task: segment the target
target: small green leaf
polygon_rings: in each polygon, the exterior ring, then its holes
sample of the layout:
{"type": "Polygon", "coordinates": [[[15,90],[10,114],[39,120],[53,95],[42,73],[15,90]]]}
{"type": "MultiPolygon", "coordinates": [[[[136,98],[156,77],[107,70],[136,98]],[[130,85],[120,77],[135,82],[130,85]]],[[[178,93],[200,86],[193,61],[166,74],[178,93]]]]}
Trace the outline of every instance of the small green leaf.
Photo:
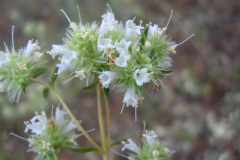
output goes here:
{"type": "Polygon", "coordinates": [[[143,92],[143,84],[140,88],[139,86],[141,92],[143,92]]]}
{"type": "Polygon", "coordinates": [[[109,69],[107,65],[101,65],[100,68],[102,71],[109,71],[109,69]]]}
{"type": "Polygon", "coordinates": [[[22,89],[25,94],[26,94],[26,87],[25,87],[22,89]]]}
{"type": "Polygon", "coordinates": [[[22,87],[25,88],[27,87],[30,82],[30,80],[28,76],[27,78],[25,78],[21,84],[22,87]]]}
{"type": "Polygon", "coordinates": [[[35,160],[45,160],[47,157],[47,155],[41,155],[35,160]]]}
{"type": "Polygon", "coordinates": [[[53,160],[55,159],[51,156],[47,156],[48,160],[53,160]]]}
{"type": "Polygon", "coordinates": [[[81,88],[84,90],[88,90],[92,88],[96,85],[98,85],[96,84],[100,81],[97,81],[95,82],[90,85],[86,87],[81,88]]]}
{"type": "Polygon", "coordinates": [[[160,72],[165,73],[170,73],[174,70],[171,69],[169,70],[163,70],[160,72]]]}
{"type": "Polygon", "coordinates": [[[140,39],[140,43],[143,47],[146,41],[149,28],[149,26],[147,26],[143,31],[140,39]]]}
{"type": "Polygon", "coordinates": [[[152,60],[155,55],[155,50],[156,52],[155,48],[152,48],[150,51],[149,58],[152,60]]]}
{"type": "Polygon", "coordinates": [[[99,150],[93,147],[89,147],[75,148],[76,147],[63,146],[63,148],[72,152],[79,153],[94,152],[99,152],[99,150]]]}
{"type": "Polygon", "coordinates": [[[104,86],[103,91],[105,96],[108,100],[110,89],[109,88],[105,88],[104,86]]]}
{"type": "Polygon", "coordinates": [[[41,75],[45,72],[46,72],[48,68],[39,67],[41,68],[36,68],[31,71],[30,76],[34,78],[35,78],[41,75]]]}
{"type": "Polygon", "coordinates": [[[43,91],[43,97],[46,98],[47,97],[49,93],[49,89],[48,88],[44,88],[43,91]]]}
{"type": "Polygon", "coordinates": [[[112,148],[114,146],[121,144],[122,141],[127,141],[127,139],[124,139],[117,141],[110,144],[110,148],[112,148]]]}
{"type": "Polygon", "coordinates": [[[27,69],[31,69],[36,63],[38,61],[34,61],[36,62],[29,63],[26,65],[27,69]]]}
{"type": "MultiPolygon", "coordinates": [[[[57,75],[59,68],[60,67],[55,67],[55,68],[52,74],[51,79],[51,86],[54,87],[54,84],[58,76],[58,73],[57,75]]],[[[59,60],[58,63],[59,64],[62,62],[59,60]]]]}

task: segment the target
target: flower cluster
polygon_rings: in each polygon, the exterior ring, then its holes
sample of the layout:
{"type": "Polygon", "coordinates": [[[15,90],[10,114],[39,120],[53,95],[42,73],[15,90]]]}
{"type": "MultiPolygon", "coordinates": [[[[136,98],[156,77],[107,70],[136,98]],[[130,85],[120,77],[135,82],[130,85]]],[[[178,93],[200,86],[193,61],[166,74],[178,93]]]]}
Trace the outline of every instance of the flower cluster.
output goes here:
{"type": "Polygon", "coordinates": [[[63,147],[61,146],[77,145],[76,138],[77,138],[82,135],[81,134],[77,135],[75,132],[76,128],[77,130],[77,125],[72,121],[65,110],[60,109],[60,107],[56,108],[55,116],[52,116],[49,120],[47,117],[45,112],[43,110],[40,115],[37,111],[36,114],[30,121],[31,122],[27,121],[24,122],[26,126],[25,132],[28,132],[30,129],[33,134],[32,134],[28,140],[30,144],[29,147],[31,147],[28,151],[33,151],[39,154],[40,155],[44,155],[48,156],[52,154],[52,152],[57,151],[63,147]]]}
{"type": "MultiPolygon", "coordinates": [[[[5,52],[1,51],[0,52],[0,92],[7,92],[10,100],[12,103],[16,97],[17,102],[22,91],[26,92],[25,91],[26,86],[28,85],[30,81],[30,77],[35,75],[36,77],[36,68],[38,64],[40,57],[44,54],[38,51],[42,48],[38,45],[38,41],[34,42],[33,40],[29,40],[29,41],[26,47],[22,48],[17,51],[14,50],[14,45],[10,51],[6,45],[5,46],[5,52]]],[[[39,71],[42,69],[38,70],[39,71]]]]}
{"type": "Polygon", "coordinates": [[[61,63],[56,65],[59,67],[58,74],[64,73],[71,70],[73,77],[68,80],[77,77],[81,80],[87,78],[87,83],[90,76],[93,78],[96,77],[105,89],[125,92],[125,96],[123,100],[123,105],[130,106],[137,108],[139,103],[143,99],[142,94],[144,87],[154,88],[158,91],[162,85],[161,78],[169,74],[172,70],[167,69],[171,66],[172,61],[168,54],[172,53],[176,53],[175,48],[180,44],[170,41],[170,37],[165,34],[168,24],[164,28],[159,28],[157,24],[153,25],[150,23],[145,26],[147,27],[142,26],[142,20],[139,25],[134,23],[135,18],[126,22],[125,26],[116,20],[112,11],[108,11],[106,14],[102,15],[102,21],[99,27],[95,23],[83,25],[81,21],[78,25],[72,21],[67,17],[70,23],[70,29],[67,29],[68,33],[63,45],[53,45],[53,49],[48,52],[54,59],[56,55],[60,55],[61,59],[61,63]]]}
{"type": "Polygon", "coordinates": [[[162,160],[160,159],[168,160],[175,151],[171,151],[158,141],[157,138],[158,137],[154,131],[150,131],[144,130],[144,132],[145,133],[141,134],[142,142],[142,147],[141,147],[137,145],[129,138],[127,141],[127,144],[125,141],[121,141],[124,146],[122,149],[123,152],[126,148],[127,149],[135,153],[136,154],[129,154],[131,155],[127,158],[130,160],[162,160]]]}

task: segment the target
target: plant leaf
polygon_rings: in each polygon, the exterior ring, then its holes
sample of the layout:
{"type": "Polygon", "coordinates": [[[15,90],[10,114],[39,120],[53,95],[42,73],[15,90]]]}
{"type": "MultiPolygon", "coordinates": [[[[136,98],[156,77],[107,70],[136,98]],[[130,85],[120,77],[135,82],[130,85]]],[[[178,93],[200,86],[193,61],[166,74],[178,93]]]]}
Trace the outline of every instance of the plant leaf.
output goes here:
{"type": "Polygon", "coordinates": [[[43,97],[46,98],[47,97],[49,93],[49,89],[48,88],[44,88],[43,91],[43,97]]]}
{"type": "Polygon", "coordinates": [[[140,43],[143,47],[146,41],[149,28],[149,26],[147,26],[143,31],[140,39],[140,43]]]}
{"type": "MultiPolygon", "coordinates": [[[[58,73],[57,75],[59,68],[60,67],[55,67],[55,68],[52,74],[51,79],[51,85],[54,89],[54,84],[58,76],[58,73]]],[[[58,61],[59,65],[61,62],[59,59],[58,61]]]]}
{"type": "Polygon", "coordinates": [[[35,160],[45,160],[47,157],[47,155],[42,155],[35,160]]]}
{"type": "Polygon", "coordinates": [[[27,69],[31,69],[36,63],[38,61],[34,61],[36,62],[29,63],[26,65],[27,69]]]}
{"type": "Polygon", "coordinates": [[[30,76],[34,78],[35,78],[41,75],[45,72],[46,72],[48,68],[39,67],[41,68],[36,68],[31,71],[30,76]]]}
{"type": "Polygon", "coordinates": [[[155,50],[156,52],[155,48],[152,48],[150,51],[149,58],[152,60],[155,55],[155,50]]]}
{"type": "Polygon", "coordinates": [[[47,155],[48,160],[54,160],[54,158],[53,157],[49,155],[48,157],[47,155]]]}
{"type": "Polygon", "coordinates": [[[108,100],[110,89],[109,88],[105,88],[104,86],[103,91],[105,96],[108,100]]]}
{"type": "Polygon", "coordinates": [[[122,141],[127,141],[127,139],[124,139],[117,141],[110,144],[110,148],[112,148],[114,146],[121,144],[122,141]]]}
{"type": "Polygon", "coordinates": [[[72,152],[79,153],[94,152],[99,152],[99,150],[93,147],[89,147],[75,148],[76,147],[63,146],[63,148],[72,152]]]}
{"type": "Polygon", "coordinates": [[[88,90],[92,88],[96,85],[98,85],[96,84],[100,81],[97,80],[97,81],[86,87],[81,88],[84,90],[88,90]]]}
{"type": "Polygon", "coordinates": [[[170,73],[174,70],[171,69],[169,70],[163,70],[160,72],[165,73],[170,73]]]}

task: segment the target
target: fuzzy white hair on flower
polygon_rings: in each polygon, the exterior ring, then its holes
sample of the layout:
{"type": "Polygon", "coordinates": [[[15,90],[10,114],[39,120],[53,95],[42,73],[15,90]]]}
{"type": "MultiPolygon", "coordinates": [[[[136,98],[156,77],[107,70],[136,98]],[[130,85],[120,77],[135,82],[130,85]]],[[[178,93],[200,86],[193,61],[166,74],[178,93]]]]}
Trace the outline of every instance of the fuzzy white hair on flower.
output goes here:
{"type": "Polygon", "coordinates": [[[124,146],[122,149],[123,152],[126,148],[127,149],[136,153],[139,153],[139,149],[137,145],[129,138],[127,141],[129,143],[127,143],[124,141],[121,142],[124,146]]]}
{"type": "MultiPolygon", "coordinates": [[[[119,57],[115,59],[115,64],[120,67],[126,67],[127,66],[127,62],[130,58],[131,56],[130,55],[126,55],[123,53],[122,55],[121,53],[119,57]]],[[[120,51],[120,53],[122,52],[124,51],[120,51]]]]}
{"type": "Polygon", "coordinates": [[[114,53],[113,47],[114,48],[116,47],[110,43],[112,42],[110,41],[113,41],[109,38],[104,38],[100,36],[98,40],[97,49],[100,53],[101,52],[103,51],[102,58],[105,54],[109,57],[111,57],[111,54],[114,53]]]}
{"type": "Polygon", "coordinates": [[[114,44],[114,46],[115,46],[117,51],[121,54],[122,53],[127,54],[125,55],[129,54],[129,53],[128,49],[131,44],[131,41],[126,41],[124,37],[120,42],[116,41],[114,44]]]}
{"type": "Polygon", "coordinates": [[[156,138],[159,136],[157,135],[156,134],[153,130],[149,131],[146,131],[146,134],[143,134],[143,137],[145,137],[147,142],[148,142],[148,143],[150,147],[153,146],[156,141],[156,138]]]}
{"type": "Polygon", "coordinates": [[[170,59],[162,59],[164,60],[160,60],[158,65],[157,66],[163,69],[165,69],[170,67],[173,65],[171,64],[172,60],[170,59]]]}
{"type": "Polygon", "coordinates": [[[115,72],[107,71],[103,71],[101,75],[99,75],[100,82],[104,88],[109,88],[110,83],[112,83],[115,79],[119,77],[119,74],[115,72]]]}
{"type": "Polygon", "coordinates": [[[138,26],[134,23],[135,18],[132,20],[128,20],[126,23],[126,39],[129,40],[136,34],[139,35],[141,35],[141,29],[144,29],[143,25],[142,27],[141,24],[138,26]]]}
{"type": "Polygon", "coordinates": [[[3,53],[5,52],[0,51],[0,67],[4,66],[2,65],[8,65],[6,64],[10,63],[10,61],[9,54],[7,53],[3,53]]]}
{"type": "Polygon", "coordinates": [[[33,43],[33,40],[29,40],[26,48],[24,51],[25,57],[29,57],[30,55],[36,51],[41,49],[42,48],[38,45],[38,41],[35,41],[35,43],[33,43]]]}
{"type": "Polygon", "coordinates": [[[0,93],[5,91],[6,90],[5,83],[4,82],[0,82],[0,93]]]}
{"type": "Polygon", "coordinates": [[[147,72],[148,74],[148,69],[146,68],[142,68],[144,69],[137,69],[134,74],[134,78],[138,86],[142,86],[144,82],[145,83],[148,83],[150,81],[150,77],[149,79],[147,72]]]}
{"type": "Polygon", "coordinates": [[[47,127],[47,120],[46,113],[43,111],[42,111],[40,116],[37,111],[35,114],[37,114],[29,121],[31,122],[27,121],[24,122],[26,126],[25,133],[29,131],[27,130],[32,130],[31,132],[36,134],[38,135],[42,134],[42,133],[47,127]]]}

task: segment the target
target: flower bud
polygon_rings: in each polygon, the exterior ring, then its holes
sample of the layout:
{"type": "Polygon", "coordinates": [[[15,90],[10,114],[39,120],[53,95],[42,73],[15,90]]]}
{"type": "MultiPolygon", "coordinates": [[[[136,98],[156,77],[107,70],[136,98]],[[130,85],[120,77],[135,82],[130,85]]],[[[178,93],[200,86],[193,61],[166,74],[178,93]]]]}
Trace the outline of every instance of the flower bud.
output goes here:
{"type": "Polygon", "coordinates": [[[78,44],[75,46],[79,49],[83,48],[82,47],[82,45],[78,44]]]}
{"type": "Polygon", "coordinates": [[[151,48],[151,43],[148,41],[146,41],[145,44],[145,48],[148,50],[152,49],[151,48]]]}
{"type": "Polygon", "coordinates": [[[158,157],[159,155],[159,151],[155,150],[152,152],[153,156],[154,157],[158,157]]]}
{"type": "Polygon", "coordinates": [[[79,33],[77,33],[76,36],[77,38],[81,38],[81,34],[79,33]]]}
{"type": "Polygon", "coordinates": [[[18,82],[21,83],[23,82],[23,79],[19,79],[18,82]]]}

